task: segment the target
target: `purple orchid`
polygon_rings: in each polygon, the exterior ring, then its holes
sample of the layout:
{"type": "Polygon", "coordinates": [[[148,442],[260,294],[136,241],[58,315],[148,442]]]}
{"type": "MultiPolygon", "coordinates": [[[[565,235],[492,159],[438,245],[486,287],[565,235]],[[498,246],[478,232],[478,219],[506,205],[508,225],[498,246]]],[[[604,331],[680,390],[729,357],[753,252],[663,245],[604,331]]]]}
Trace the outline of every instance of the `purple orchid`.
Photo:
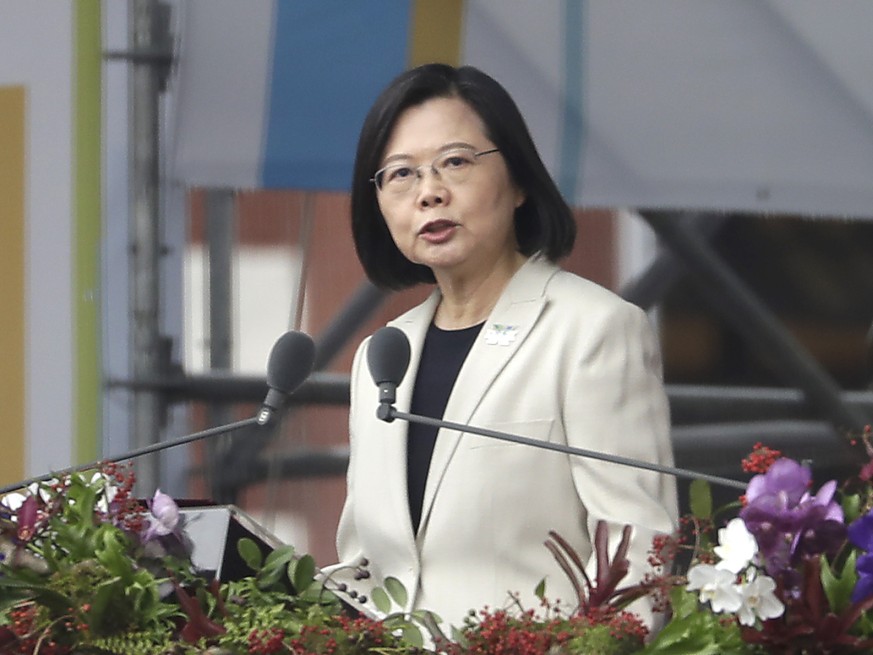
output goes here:
{"type": "Polygon", "coordinates": [[[846,535],[842,508],[833,500],[836,489],[836,481],[827,482],[814,496],[808,492],[812,482],[810,469],[791,459],[783,458],[776,461],[765,474],[755,476],[748,485],[746,496],[747,505],[739,512],[748,529],[755,537],[764,560],[765,568],[770,575],[777,575],[789,569],[796,558],[814,556],[824,553],[834,555],[846,535]]]}
{"type": "Polygon", "coordinates": [[[871,511],[855,520],[848,528],[848,538],[852,544],[865,551],[869,551],[873,550],[873,510],[869,510],[871,511]]]}
{"type": "Polygon", "coordinates": [[[852,602],[857,603],[873,596],[873,553],[869,552],[873,549],[873,509],[866,514],[860,517],[851,524],[848,529],[848,538],[851,543],[865,552],[856,562],[856,571],[859,576],[851,597],[852,602]]]}
{"type": "Polygon", "coordinates": [[[858,575],[858,579],[852,592],[851,599],[852,603],[859,603],[873,596],[873,554],[866,553],[859,557],[856,563],[856,571],[858,575]]]}

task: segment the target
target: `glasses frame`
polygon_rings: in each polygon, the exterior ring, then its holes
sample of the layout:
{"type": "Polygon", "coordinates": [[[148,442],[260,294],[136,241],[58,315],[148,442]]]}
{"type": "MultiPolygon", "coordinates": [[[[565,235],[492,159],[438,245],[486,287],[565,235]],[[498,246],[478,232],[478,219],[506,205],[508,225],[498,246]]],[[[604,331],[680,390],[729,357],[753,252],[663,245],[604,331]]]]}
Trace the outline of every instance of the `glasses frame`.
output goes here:
{"type": "MultiPolygon", "coordinates": [[[[429,164],[424,164],[414,167],[410,166],[415,172],[415,178],[416,182],[421,180],[423,176],[421,172],[421,169],[429,166],[432,172],[440,178],[440,173],[435,165],[438,160],[453,152],[460,151],[469,151],[473,149],[460,147],[458,148],[453,148],[436,156],[429,164]]],[[[383,186],[377,181],[384,172],[391,168],[399,164],[390,164],[374,172],[373,176],[369,180],[376,188],[378,192],[383,192],[383,186]]],[[[476,152],[472,152],[472,156],[478,161],[479,157],[489,154],[495,153],[501,151],[497,147],[476,152]]],[[[411,190],[415,186],[415,182],[408,190],[402,191],[400,193],[411,190]]]]}

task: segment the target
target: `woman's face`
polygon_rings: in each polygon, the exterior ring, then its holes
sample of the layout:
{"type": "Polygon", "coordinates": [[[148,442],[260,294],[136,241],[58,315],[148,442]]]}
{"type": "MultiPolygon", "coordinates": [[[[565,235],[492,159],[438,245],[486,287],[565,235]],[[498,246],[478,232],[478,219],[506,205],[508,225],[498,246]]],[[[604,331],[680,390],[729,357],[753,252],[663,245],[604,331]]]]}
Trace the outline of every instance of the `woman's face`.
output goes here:
{"type": "MultiPolygon", "coordinates": [[[[494,149],[495,145],[486,137],[484,124],[474,110],[459,98],[434,98],[404,111],[397,121],[385,148],[380,166],[401,165],[398,176],[414,178],[409,189],[393,193],[388,182],[376,193],[379,205],[393,239],[403,255],[413,262],[430,267],[438,279],[443,275],[468,277],[487,273],[501,263],[517,257],[517,246],[513,223],[514,210],[524,201],[524,194],[513,183],[502,155],[498,152],[474,157],[463,181],[453,181],[451,173],[435,174],[430,164],[445,153],[457,152],[469,158],[470,154],[494,149]]],[[[463,159],[442,159],[446,167],[464,166],[463,159]]]]}

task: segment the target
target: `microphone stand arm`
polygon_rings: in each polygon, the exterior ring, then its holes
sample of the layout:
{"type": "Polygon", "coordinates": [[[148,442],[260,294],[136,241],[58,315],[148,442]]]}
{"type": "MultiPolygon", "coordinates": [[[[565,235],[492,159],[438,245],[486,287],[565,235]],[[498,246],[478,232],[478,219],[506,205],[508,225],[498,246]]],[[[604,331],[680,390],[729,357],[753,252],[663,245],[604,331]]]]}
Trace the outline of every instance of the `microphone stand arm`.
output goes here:
{"type": "Polygon", "coordinates": [[[570,446],[564,444],[549,442],[473,426],[402,412],[391,405],[382,403],[377,410],[377,417],[382,420],[388,422],[398,419],[440,428],[444,427],[458,431],[559,452],[662,473],[693,480],[702,480],[715,484],[742,490],[746,490],[746,483],[731,479],[653,463],[570,446]]]}
{"type": "Polygon", "coordinates": [[[241,428],[262,425],[258,417],[253,417],[243,420],[215,427],[174,439],[156,443],[116,456],[106,458],[82,465],[71,467],[54,472],[34,477],[9,485],[0,488],[0,495],[4,495],[10,492],[28,487],[32,484],[98,467],[102,464],[122,461],[157,452],[194,441],[231,432],[241,428]]]}

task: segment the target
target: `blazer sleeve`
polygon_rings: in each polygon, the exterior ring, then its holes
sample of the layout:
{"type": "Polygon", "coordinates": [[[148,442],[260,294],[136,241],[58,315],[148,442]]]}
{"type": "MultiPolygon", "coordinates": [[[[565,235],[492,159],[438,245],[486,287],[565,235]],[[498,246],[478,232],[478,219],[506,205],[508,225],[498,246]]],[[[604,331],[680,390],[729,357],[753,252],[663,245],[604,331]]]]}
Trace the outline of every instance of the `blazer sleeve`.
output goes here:
{"type": "MultiPolygon", "coordinates": [[[[344,582],[351,587],[360,587],[362,583],[353,580],[352,573],[350,567],[356,566],[364,556],[358,537],[355,521],[355,512],[356,488],[354,472],[354,467],[349,466],[347,474],[347,489],[345,502],[339,520],[336,536],[336,545],[339,563],[324,568],[323,572],[328,575],[336,582],[344,582]]],[[[366,347],[366,340],[357,350],[352,363],[350,391],[351,396],[349,419],[349,434],[350,450],[354,451],[357,443],[354,434],[355,418],[354,414],[356,406],[355,397],[356,392],[356,381],[361,369],[361,364],[366,347]]]]}
{"type": "MultiPolygon", "coordinates": [[[[669,426],[669,408],[663,385],[659,350],[646,314],[636,306],[623,302],[614,305],[591,331],[569,368],[563,418],[567,440],[570,445],[665,465],[673,465],[669,426]]],[[[639,581],[649,571],[648,554],[653,536],[658,533],[670,533],[676,525],[678,512],[674,477],[668,475],[585,458],[576,458],[573,467],[574,484],[587,513],[587,527],[592,540],[598,520],[605,520],[609,527],[610,557],[618,545],[625,523],[633,526],[632,543],[628,555],[631,565],[628,576],[620,586],[639,581]]],[[[595,576],[596,558],[592,555],[587,568],[595,576]]],[[[649,609],[635,604],[632,609],[646,615],[649,609]]]]}

